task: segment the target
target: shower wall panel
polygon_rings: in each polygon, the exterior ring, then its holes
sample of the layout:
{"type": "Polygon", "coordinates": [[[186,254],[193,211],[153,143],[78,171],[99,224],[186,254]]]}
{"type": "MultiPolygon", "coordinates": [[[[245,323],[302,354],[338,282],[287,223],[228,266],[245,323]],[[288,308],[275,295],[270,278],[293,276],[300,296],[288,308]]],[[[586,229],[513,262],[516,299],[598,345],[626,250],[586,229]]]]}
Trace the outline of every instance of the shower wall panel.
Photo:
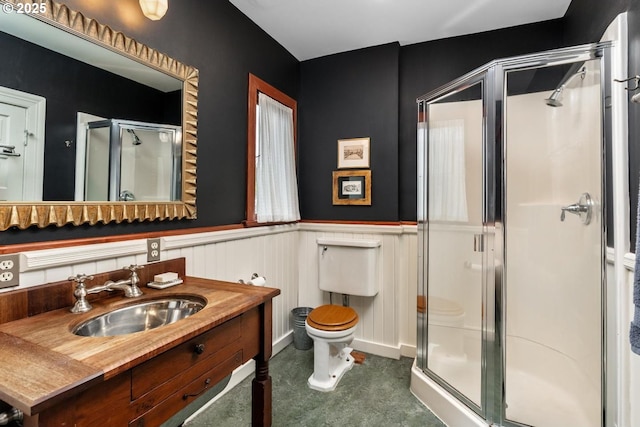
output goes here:
{"type": "Polygon", "coordinates": [[[591,63],[584,79],[575,79],[564,90],[561,107],[550,107],[543,102],[549,92],[509,96],[506,105],[506,249],[505,253],[506,309],[506,374],[507,418],[535,425],[546,425],[566,412],[574,412],[571,418],[586,426],[600,426],[601,376],[601,310],[601,217],[597,212],[589,225],[583,224],[579,217],[569,214],[561,221],[561,207],[577,202],[582,193],[589,192],[599,207],[602,199],[601,148],[600,74],[597,61],[591,63]],[[528,402],[546,402],[545,394],[553,394],[575,408],[560,407],[559,411],[527,411],[528,402]],[[524,382],[533,380],[540,384],[536,387],[525,387],[524,382]]]}
{"type": "MultiPolygon", "coordinates": [[[[508,96],[505,103],[505,265],[504,269],[505,341],[505,415],[507,419],[531,425],[547,425],[570,421],[583,426],[600,427],[602,410],[602,343],[603,199],[603,146],[600,59],[577,64],[566,73],[554,92],[558,102],[549,102],[550,91],[508,96]],[[568,207],[580,205],[584,193],[594,200],[590,222],[584,216],[574,215],[568,207]],[[531,408],[545,406],[548,410],[536,411],[531,408]]],[[[514,70],[506,74],[507,87],[533,70],[514,70]]],[[[541,70],[548,72],[567,67],[553,66],[541,70]]]]}

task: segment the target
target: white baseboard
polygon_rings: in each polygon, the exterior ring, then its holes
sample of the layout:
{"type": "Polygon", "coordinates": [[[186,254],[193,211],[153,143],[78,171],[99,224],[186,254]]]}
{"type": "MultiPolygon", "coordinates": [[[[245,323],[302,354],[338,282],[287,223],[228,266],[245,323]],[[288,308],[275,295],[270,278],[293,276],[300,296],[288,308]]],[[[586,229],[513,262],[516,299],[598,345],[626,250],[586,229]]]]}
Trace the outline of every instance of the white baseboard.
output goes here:
{"type": "Polygon", "coordinates": [[[417,355],[417,352],[416,345],[402,344],[400,344],[400,350],[401,356],[415,359],[417,355]]]}
{"type": "Polygon", "coordinates": [[[292,330],[288,332],[288,333],[281,337],[272,344],[272,351],[273,355],[276,355],[291,343],[293,342],[293,330],[292,330]]]}
{"type": "Polygon", "coordinates": [[[356,350],[375,355],[379,356],[399,360],[402,354],[400,346],[392,346],[368,341],[359,339],[354,339],[352,346],[356,350]]]}

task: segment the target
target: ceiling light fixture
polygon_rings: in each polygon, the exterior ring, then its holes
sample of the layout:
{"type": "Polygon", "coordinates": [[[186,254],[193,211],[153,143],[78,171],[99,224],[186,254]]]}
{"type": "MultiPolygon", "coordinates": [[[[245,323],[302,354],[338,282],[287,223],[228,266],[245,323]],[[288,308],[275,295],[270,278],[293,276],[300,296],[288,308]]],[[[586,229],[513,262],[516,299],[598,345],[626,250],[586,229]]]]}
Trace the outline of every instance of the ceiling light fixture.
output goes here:
{"type": "Polygon", "coordinates": [[[168,8],[168,0],[139,0],[140,6],[144,15],[148,18],[155,21],[161,19],[165,14],[168,8]]]}

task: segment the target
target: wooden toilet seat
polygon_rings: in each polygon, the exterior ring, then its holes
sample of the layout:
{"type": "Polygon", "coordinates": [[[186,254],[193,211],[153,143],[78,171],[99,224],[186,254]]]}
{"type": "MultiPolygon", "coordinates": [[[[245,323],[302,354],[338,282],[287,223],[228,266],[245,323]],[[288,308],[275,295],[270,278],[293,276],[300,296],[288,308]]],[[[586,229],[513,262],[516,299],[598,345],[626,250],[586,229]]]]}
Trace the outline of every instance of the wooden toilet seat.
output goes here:
{"type": "Polygon", "coordinates": [[[351,307],[347,307],[336,305],[323,305],[312,310],[307,317],[307,323],[313,328],[326,331],[341,331],[349,329],[357,325],[359,319],[357,313],[351,307]]]}

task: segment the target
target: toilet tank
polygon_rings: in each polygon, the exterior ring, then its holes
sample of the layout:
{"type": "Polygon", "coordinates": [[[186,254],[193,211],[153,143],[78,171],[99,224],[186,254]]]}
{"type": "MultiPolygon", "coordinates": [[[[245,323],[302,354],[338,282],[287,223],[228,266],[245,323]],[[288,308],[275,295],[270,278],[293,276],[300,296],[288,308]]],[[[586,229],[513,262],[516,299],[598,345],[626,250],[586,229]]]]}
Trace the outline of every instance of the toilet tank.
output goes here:
{"type": "Polygon", "coordinates": [[[318,250],[318,268],[319,288],[325,291],[358,296],[375,296],[378,292],[378,260],[381,242],[376,240],[333,238],[317,238],[318,250]]]}

